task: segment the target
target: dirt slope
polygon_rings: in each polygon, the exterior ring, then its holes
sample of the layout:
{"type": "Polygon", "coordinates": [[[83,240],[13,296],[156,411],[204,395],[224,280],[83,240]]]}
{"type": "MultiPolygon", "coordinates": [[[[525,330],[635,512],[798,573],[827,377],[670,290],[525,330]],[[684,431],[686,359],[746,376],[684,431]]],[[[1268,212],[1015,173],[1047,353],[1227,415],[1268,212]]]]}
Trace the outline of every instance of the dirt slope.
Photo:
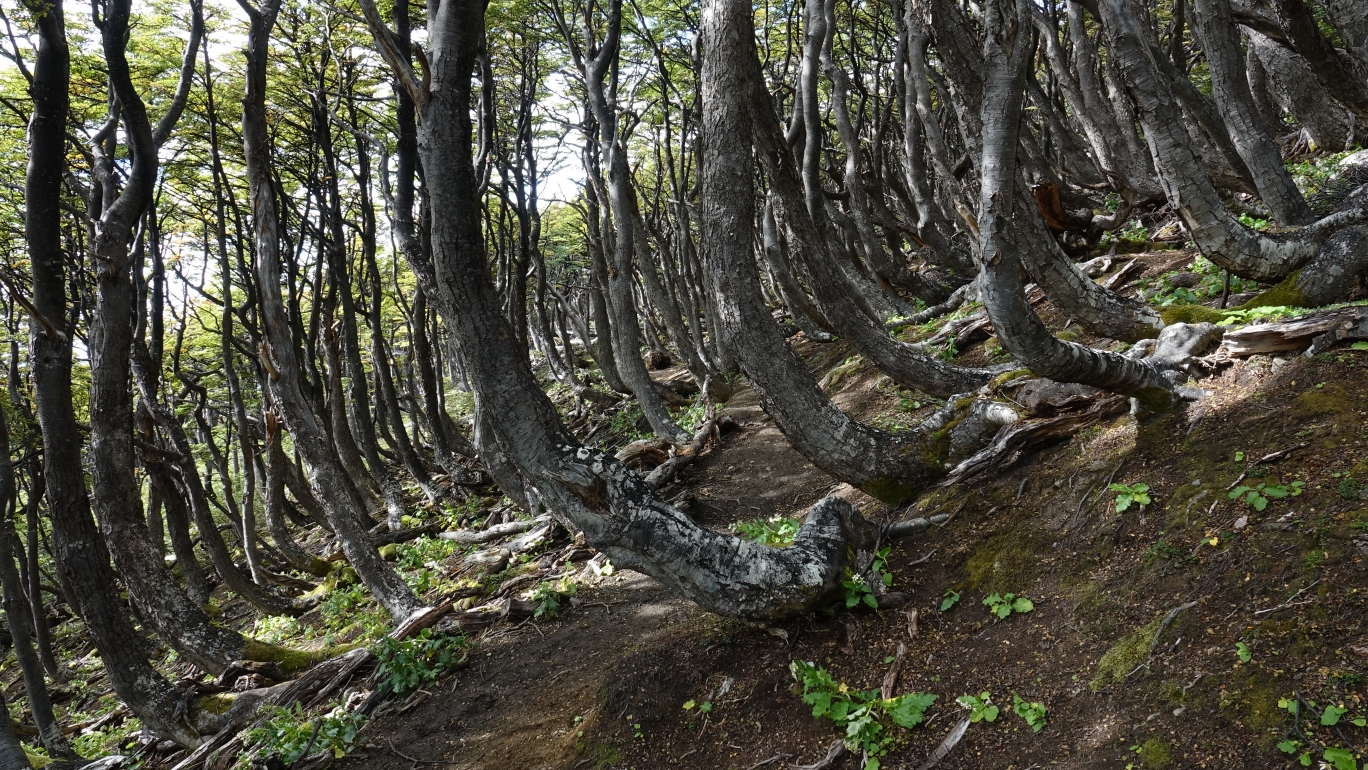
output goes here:
{"type": "MultiPolygon", "coordinates": [[[[796,513],[834,489],[879,517],[959,511],[946,527],[897,544],[890,561],[895,589],[913,596],[903,610],[819,613],[770,630],[712,616],[672,597],[648,578],[622,572],[579,594],[584,603],[557,620],[525,624],[483,641],[474,663],[404,712],[384,715],[365,729],[371,747],[339,763],[343,768],[755,768],[817,761],[839,734],[791,692],[790,661],[813,661],[853,688],[876,689],[899,642],[909,650],[897,692],[930,692],[938,696],[924,727],[903,731],[883,767],[916,768],[964,714],[955,697],[987,691],[1003,710],[995,723],[973,724],[942,768],[1250,768],[1299,766],[1275,748],[1295,722],[1278,700],[1295,696],[1348,709],[1340,726],[1322,728],[1307,710],[1301,723],[1318,761],[1324,748],[1368,749],[1368,731],[1348,722],[1368,711],[1363,702],[1368,655],[1368,513],[1358,483],[1368,488],[1367,352],[1342,350],[1312,360],[1256,358],[1230,367],[1216,380],[1216,395],[1185,412],[1137,423],[1129,416],[1085,430],[1069,442],[1020,459],[1007,473],[927,495],[908,511],[884,511],[861,494],[837,486],[795,453],[745,390],[727,407],[742,428],[691,470],[673,494],[691,493],[700,522],[723,529],[735,520],[796,513]],[[1263,511],[1226,491],[1251,461],[1290,446],[1297,450],[1251,471],[1245,484],[1301,490],[1297,496],[1270,497],[1263,511]],[[998,621],[980,602],[993,591],[1030,596],[1035,611],[998,621]],[[1107,481],[1148,484],[1153,503],[1118,514],[1107,481]],[[1011,709],[1013,693],[1048,706],[1048,726],[1037,735],[1011,709]],[[682,706],[689,700],[714,706],[706,718],[682,706]],[[961,594],[957,606],[938,610],[947,589],[961,594]],[[1161,628],[1172,609],[1196,602],[1161,628]],[[904,609],[918,613],[915,637],[904,609]]],[[[854,372],[837,401],[863,419],[898,418],[898,400],[871,371],[854,372]]],[[[823,349],[828,365],[844,354],[823,349]]]]}

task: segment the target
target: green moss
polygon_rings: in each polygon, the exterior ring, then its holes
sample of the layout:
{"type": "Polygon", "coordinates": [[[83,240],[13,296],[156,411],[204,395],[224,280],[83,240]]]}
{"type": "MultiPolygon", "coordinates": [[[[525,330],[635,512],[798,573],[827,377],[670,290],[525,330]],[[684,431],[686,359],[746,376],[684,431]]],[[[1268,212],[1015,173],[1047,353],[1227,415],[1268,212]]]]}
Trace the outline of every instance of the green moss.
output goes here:
{"type": "Polygon", "coordinates": [[[202,712],[222,715],[226,713],[233,707],[236,697],[236,693],[219,693],[202,696],[197,703],[197,708],[202,712]]]}
{"type": "Polygon", "coordinates": [[[1157,739],[1151,738],[1142,743],[1136,751],[1145,768],[1164,768],[1169,766],[1172,762],[1170,750],[1166,743],[1157,739]]]}
{"type": "Polygon", "coordinates": [[[1168,307],[1157,308],[1159,314],[1165,325],[1172,325],[1178,323],[1185,323],[1192,324],[1205,322],[1214,323],[1219,323],[1229,317],[1228,312],[1200,305],[1190,304],[1176,304],[1168,307]]]}
{"type": "Polygon", "coordinates": [[[22,747],[25,755],[28,759],[29,763],[34,770],[39,770],[46,767],[54,762],[52,758],[45,756],[31,753],[27,747],[22,747]]]}
{"type": "Polygon", "coordinates": [[[1012,530],[990,538],[971,554],[965,565],[965,587],[989,591],[1010,591],[1021,594],[1035,582],[1039,565],[1038,550],[1035,539],[1025,526],[1018,526],[1012,530]]]}
{"type": "Polygon", "coordinates": [[[1262,307],[1311,307],[1315,304],[1298,288],[1300,269],[1288,275],[1283,281],[1241,305],[1238,309],[1243,310],[1262,307]]]}
{"type": "Polygon", "coordinates": [[[1069,331],[1061,331],[1055,335],[1057,339],[1070,342],[1078,342],[1080,338],[1079,332],[1069,331]]]}
{"type": "Polygon", "coordinates": [[[1265,749],[1270,749],[1286,720],[1287,712],[1278,707],[1278,700],[1284,695],[1275,680],[1263,673],[1256,670],[1233,688],[1225,691],[1224,696],[1229,705],[1234,708],[1252,735],[1256,736],[1265,749]]]}
{"type": "Polygon", "coordinates": [[[820,386],[822,390],[830,392],[834,389],[839,390],[839,386],[842,381],[854,375],[865,364],[862,356],[856,355],[849,358],[841,364],[833,368],[821,379],[820,386]]]}
{"type": "Polygon", "coordinates": [[[342,644],[315,650],[298,650],[248,639],[242,651],[242,659],[260,662],[277,662],[286,672],[291,673],[304,670],[318,663],[357,648],[357,644],[342,644]]]}
{"type": "Polygon", "coordinates": [[[378,552],[382,559],[389,561],[397,560],[399,553],[397,544],[389,543],[379,547],[378,552]]]}
{"type": "Polygon", "coordinates": [[[1027,377],[1033,374],[1029,369],[1024,368],[1006,372],[994,378],[990,383],[990,389],[995,389],[1007,383],[1022,377],[1027,377]]]}
{"type": "Polygon", "coordinates": [[[601,770],[619,765],[622,760],[622,752],[615,747],[605,743],[589,743],[581,739],[576,742],[575,747],[576,752],[582,756],[586,757],[586,761],[592,761],[592,770],[601,770]]]}
{"type": "Polygon", "coordinates": [[[1341,413],[1351,413],[1354,409],[1356,403],[1340,385],[1327,385],[1321,388],[1313,388],[1309,389],[1296,398],[1293,405],[1293,411],[1300,416],[1314,416],[1341,413]]]}
{"type": "Polygon", "coordinates": [[[1122,638],[1104,654],[1097,667],[1097,675],[1090,684],[1091,689],[1095,691],[1100,690],[1109,685],[1122,682],[1130,672],[1149,658],[1155,635],[1161,623],[1161,619],[1156,619],[1151,623],[1139,628],[1122,638]]]}

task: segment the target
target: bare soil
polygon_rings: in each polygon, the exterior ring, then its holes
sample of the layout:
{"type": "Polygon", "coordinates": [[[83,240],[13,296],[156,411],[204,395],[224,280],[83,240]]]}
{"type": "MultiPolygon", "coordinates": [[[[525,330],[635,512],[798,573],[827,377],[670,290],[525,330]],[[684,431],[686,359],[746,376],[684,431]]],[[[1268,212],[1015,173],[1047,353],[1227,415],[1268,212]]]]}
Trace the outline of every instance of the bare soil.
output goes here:
{"type": "MultiPolygon", "coordinates": [[[[580,591],[579,604],[556,619],[494,629],[482,640],[469,667],[365,728],[367,747],[335,765],[344,768],[734,768],[738,770],[816,762],[840,735],[797,698],[788,667],[793,660],[815,661],[854,689],[877,688],[899,643],[909,650],[897,692],[935,693],[927,725],[905,732],[883,767],[917,769],[965,713],[954,701],[960,694],[989,692],[1003,711],[995,723],[975,723],[939,768],[1265,768],[1298,766],[1275,748],[1295,722],[1277,701],[1294,696],[1349,709],[1342,726],[1305,728],[1322,745],[1368,750],[1368,729],[1345,725],[1365,713],[1368,647],[1368,504],[1345,479],[1368,484],[1368,351],[1341,349],[1311,360],[1258,357],[1235,364],[1202,385],[1215,393],[1186,411],[1137,422],[1128,416],[1083,430],[1071,440],[1020,458],[1003,473],[928,493],[906,509],[891,510],[824,475],[794,451],[745,388],[725,408],[740,427],[687,472],[666,496],[690,495],[698,521],[721,530],[742,519],[800,514],[824,494],[843,494],[876,519],[957,512],[946,526],[897,543],[890,561],[895,588],[913,599],[897,611],[824,611],[768,629],[705,613],[643,576],[622,571],[580,591]],[[1305,482],[1300,495],[1270,500],[1262,512],[1226,491],[1252,461],[1291,446],[1298,449],[1253,471],[1250,486],[1305,482]],[[991,592],[1011,592],[1032,598],[1035,611],[998,621],[981,603],[991,592]],[[1107,481],[1148,484],[1153,503],[1118,514],[1107,481]],[[1011,709],[1013,693],[1048,707],[1048,726],[1037,735],[1011,709]],[[1196,605],[1176,615],[1148,649],[1155,624],[1190,601],[1196,605]],[[947,589],[961,593],[957,606],[938,610],[947,589]],[[711,714],[682,708],[689,701],[712,703],[711,714]],[[1236,644],[1247,646],[1251,660],[1241,662],[1236,644]]],[[[873,370],[862,369],[838,385],[837,403],[862,420],[913,420],[934,405],[913,406],[873,370]]],[[[818,372],[850,357],[840,345],[798,344],[818,372]]]]}

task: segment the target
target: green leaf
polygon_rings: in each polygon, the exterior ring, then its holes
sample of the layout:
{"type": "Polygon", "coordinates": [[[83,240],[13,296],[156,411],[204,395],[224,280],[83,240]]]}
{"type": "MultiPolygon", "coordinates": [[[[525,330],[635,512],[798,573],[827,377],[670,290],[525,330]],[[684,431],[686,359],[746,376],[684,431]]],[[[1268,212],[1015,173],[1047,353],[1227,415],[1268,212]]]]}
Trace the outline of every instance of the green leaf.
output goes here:
{"type": "Polygon", "coordinates": [[[1028,613],[1034,610],[1034,605],[1032,601],[1025,597],[1017,597],[1012,604],[1012,610],[1018,613],[1028,613]]]}
{"type": "Polygon", "coordinates": [[[1118,513],[1126,511],[1130,506],[1134,499],[1132,495],[1128,494],[1123,494],[1118,496],[1116,503],[1116,510],[1118,513]]]}
{"type": "Polygon", "coordinates": [[[1243,451],[1236,451],[1234,454],[1234,459],[1238,462],[1244,460],[1245,454],[1243,451]]]}
{"type": "Polygon", "coordinates": [[[1252,658],[1252,653],[1249,647],[1243,642],[1236,643],[1236,652],[1239,659],[1243,662],[1248,663],[1252,658]]]}
{"type": "Polygon", "coordinates": [[[1327,706],[1320,717],[1320,724],[1323,726],[1333,726],[1337,724],[1348,709],[1336,706],[1327,706]]]}
{"type": "Polygon", "coordinates": [[[1004,619],[1010,615],[1012,611],[1012,606],[1004,601],[995,608],[994,613],[1000,619],[1004,619]]]}
{"type": "Polygon", "coordinates": [[[713,707],[711,703],[706,701],[699,705],[699,709],[700,713],[705,714],[710,713],[713,707]]]}
{"type": "Polygon", "coordinates": [[[1228,499],[1235,499],[1246,493],[1253,491],[1249,486],[1241,485],[1230,491],[1228,495],[1228,499]]]}
{"type": "Polygon", "coordinates": [[[991,723],[995,721],[999,714],[999,708],[995,705],[988,705],[983,711],[983,716],[984,720],[991,723]]]}
{"type": "Polygon", "coordinates": [[[696,705],[695,700],[691,699],[683,703],[683,710],[689,710],[693,709],[696,705]]]}
{"type": "Polygon", "coordinates": [[[1269,498],[1276,499],[1281,499],[1286,497],[1290,494],[1290,490],[1286,487],[1282,486],[1268,486],[1263,491],[1263,495],[1269,498]]]}
{"type": "Polygon", "coordinates": [[[1253,492],[1251,492],[1249,502],[1252,504],[1256,511],[1262,511],[1267,507],[1268,499],[1263,496],[1253,492]]]}
{"type": "Polygon", "coordinates": [[[940,605],[940,611],[944,612],[954,606],[960,599],[960,594],[952,591],[947,591],[940,605]]]}
{"type": "Polygon", "coordinates": [[[1358,765],[1351,751],[1347,749],[1333,747],[1324,749],[1323,760],[1337,770],[1358,770],[1358,765]]]}
{"type": "Polygon", "coordinates": [[[1362,341],[1353,343],[1350,347],[1352,350],[1361,351],[1368,351],[1368,341],[1362,341]]]}
{"type": "Polygon", "coordinates": [[[986,606],[991,607],[1000,603],[1003,601],[1002,597],[997,593],[993,593],[984,599],[982,603],[986,606]]]}
{"type": "Polygon", "coordinates": [[[918,725],[923,721],[925,713],[938,697],[934,694],[924,693],[913,693],[891,699],[890,703],[894,704],[889,708],[888,713],[891,719],[899,726],[910,729],[918,725]]]}
{"type": "Polygon", "coordinates": [[[881,764],[877,758],[870,756],[867,760],[864,766],[863,770],[879,770],[881,764]]]}
{"type": "Polygon", "coordinates": [[[877,609],[878,605],[877,599],[875,597],[872,593],[865,593],[863,596],[864,603],[870,607],[877,609]]]}
{"type": "Polygon", "coordinates": [[[1311,766],[1312,762],[1312,758],[1310,752],[1303,752],[1298,759],[1299,762],[1302,766],[1307,767],[1311,766]]]}
{"type": "Polygon", "coordinates": [[[1350,723],[1358,727],[1363,727],[1368,726],[1368,720],[1363,717],[1360,717],[1352,719],[1350,723]]]}
{"type": "Polygon", "coordinates": [[[1277,743],[1277,748],[1287,754],[1295,754],[1300,745],[1298,742],[1290,740],[1285,740],[1278,744],[1277,743]]]}

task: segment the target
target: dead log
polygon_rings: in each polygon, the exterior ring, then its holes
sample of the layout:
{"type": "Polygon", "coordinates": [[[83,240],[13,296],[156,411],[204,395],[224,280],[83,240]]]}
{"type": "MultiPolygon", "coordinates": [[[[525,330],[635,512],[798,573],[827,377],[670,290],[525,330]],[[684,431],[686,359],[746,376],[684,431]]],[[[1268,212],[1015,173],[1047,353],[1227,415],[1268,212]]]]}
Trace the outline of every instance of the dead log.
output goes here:
{"type": "Polygon", "coordinates": [[[475,544],[486,543],[513,534],[524,532],[539,524],[549,521],[550,516],[541,516],[527,520],[523,520],[492,526],[484,530],[460,530],[440,532],[436,536],[441,539],[467,544],[475,544]]]}
{"type": "Polygon", "coordinates": [[[1368,307],[1352,307],[1340,310],[1314,314],[1284,322],[1253,325],[1227,331],[1221,345],[1212,357],[1217,360],[1256,355],[1295,352],[1311,347],[1314,341],[1319,352],[1342,340],[1368,337],[1368,307]]]}

